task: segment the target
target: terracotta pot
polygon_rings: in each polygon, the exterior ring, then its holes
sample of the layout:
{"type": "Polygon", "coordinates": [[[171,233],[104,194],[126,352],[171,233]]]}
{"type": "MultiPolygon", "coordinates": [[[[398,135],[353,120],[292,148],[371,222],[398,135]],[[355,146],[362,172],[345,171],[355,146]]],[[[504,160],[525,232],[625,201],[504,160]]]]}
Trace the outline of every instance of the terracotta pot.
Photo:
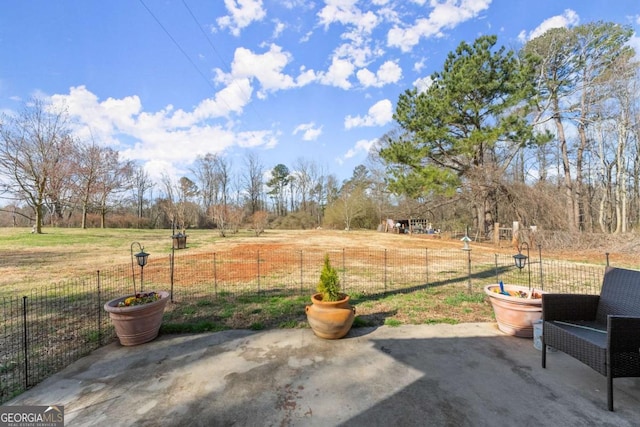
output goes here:
{"type": "Polygon", "coordinates": [[[327,339],[338,339],[344,337],[349,331],[353,323],[355,315],[355,308],[349,304],[350,296],[343,294],[343,298],[337,301],[322,301],[320,292],[311,296],[312,304],[306,306],[305,310],[309,324],[316,336],[327,339]]]}
{"type": "Polygon", "coordinates": [[[169,298],[169,292],[157,291],[161,298],[158,300],[147,304],[124,307],[118,307],[118,303],[133,295],[117,298],[105,303],[104,308],[109,314],[121,344],[125,346],[132,346],[148,342],[156,338],[159,332],[163,316],[164,310],[169,298]]]}
{"type": "MultiPolygon", "coordinates": [[[[489,285],[484,288],[486,294],[488,295],[493,308],[498,327],[501,331],[509,335],[527,338],[533,338],[533,322],[541,319],[542,315],[542,301],[541,297],[535,298],[522,298],[500,294],[494,291],[499,288],[499,285],[489,285]]],[[[528,296],[531,291],[527,287],[503,284],[505,291],[516,291],[525,292],[528,296]]],[[[535,290],[534,294],[540,295],[545,292],[535,290]]]]}

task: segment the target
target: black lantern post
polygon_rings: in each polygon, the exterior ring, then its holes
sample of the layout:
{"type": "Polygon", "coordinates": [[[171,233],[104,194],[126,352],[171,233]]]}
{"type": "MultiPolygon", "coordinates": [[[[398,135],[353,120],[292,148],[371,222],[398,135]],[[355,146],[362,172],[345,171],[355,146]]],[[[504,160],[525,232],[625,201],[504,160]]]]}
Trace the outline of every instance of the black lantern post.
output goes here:
{"type": "Polygon", "coordinates": [[[528,263],[527,261],[529,258],[529,244],[526,242],[522,242],[519,247],[517,255],[513,255],[515,266],[521,270],[526,266],[528,266],[528,271],[529,289],[531,289],[531,273],[530,260],[528,263]],[[527,255],[522,254],[523,246],[526,246],[527,255]]]}
{"type": "Polygon", "coordinates": [[[544,290],[543,275],[542,255],[541,250],[541,244],[538,244],[539,257],[539,261],[540,277],[540,286],[541,290],[544,290]]]}
{"type": "Polygon", "coordinates": [[[462,250],[466,252],[467,252],[468,279],[468,291],[470,294],[472,290],[471,277],[471,248],[469,244],[471,242],[471,238],[469,238],[468,233],[468,226],[465,235],[461,240],[463,242],[463,246],[462,250]]]}
{"type": "Polygon", "coordinates": [[[140,283],[141,281],[140,291],[143,291],[143,270],[147,263],[148,259],[149,253],[144,252],[144,247],[137,242],[133,242],[131,245],[131,255],[132,271],[134,290],[134,295],[136,292],[134,265],[133,259],[135,255],[137,263],[141,270],[141,278],[140,283]],[[137,245],[140,251],[134,255],[133,250],[134,245],[137,245]]]}

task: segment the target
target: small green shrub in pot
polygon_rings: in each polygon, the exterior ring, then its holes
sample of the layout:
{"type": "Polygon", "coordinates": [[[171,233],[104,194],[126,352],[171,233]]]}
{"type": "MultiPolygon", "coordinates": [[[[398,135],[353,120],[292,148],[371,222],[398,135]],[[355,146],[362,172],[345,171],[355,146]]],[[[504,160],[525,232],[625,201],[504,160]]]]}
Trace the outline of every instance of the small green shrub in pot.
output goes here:
{"type": "Polygon", "coordinates": [[[331,266],[328,254],[325,254],[323,267],[321,271],[320,277],[315,294],[311,296],[311,300],[312,304],[305,307],[308,322],[315,335],[321,338],[328,339],[339,339],[346,335],[349,331],[353,323],[355,316],[355,308],[349,304],[350,299],[349,296],[341,292],[340,280],[337,270],[331,266]]]}
{"type": "Polygon", "coordinates": [[[325,254],[323,267],[320,275],[320,279],[317,286],[317,292],[321,294],[323,301],[337,301],[341,299],[342,295],[340,291],[340,279],[337,270],[331,266],[328,254],[325,254]]]}

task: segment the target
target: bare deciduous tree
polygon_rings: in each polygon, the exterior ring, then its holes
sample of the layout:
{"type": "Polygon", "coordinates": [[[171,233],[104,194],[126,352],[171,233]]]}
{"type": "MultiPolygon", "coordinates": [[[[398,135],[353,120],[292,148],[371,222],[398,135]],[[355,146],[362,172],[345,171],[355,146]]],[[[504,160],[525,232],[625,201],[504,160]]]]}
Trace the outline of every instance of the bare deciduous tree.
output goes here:
{"type": "Polygon", "coordinates": [[[263,209],[263,192],[264,182],[263,178],[264,174],[264,168],[259,159],[255,154],[249,153],[245,159],[245,172],[243,177],[248,200],[249,210],[251,214],[263,209]]]}
{"type": "Polygon", "coordinates": [[[58,172],[65,153],[69,153],[69,148],[73,143],[70,133],[68,117],[65,111],[55,108],[39,99],[33,99],[18,116],[3,116],[0,126],[0,174],[9,193],[16,199],[24,202],[33,209],[35,216],[34,228],[36,233],[42,233],[43,215],[43,209],[53,176],[58,172]]]}
{"type": "Polygon", "coordinates": [[[101,228],[106,228],[106,215],[117,202],[116,197],[130,188],[135,165],[130,161],[120,161],[118,152],[110,148],[100,148],[99,153],[101,159],[96,186],[95,197],[95,203],[99,212],[101,220],[101,228]]]}
{"type": "MultiPolygon", "coordinates": [[[[132,186],[134,193],[136,205],[136,209],[138,221],[142,220],[144,213],[144,207],[146,200],[145,196],[149,190],[153,188],[154,184],[143,167],[140,166],[135,168],[133,174],[133,181],[132,186]]],[[[138,228],[140,225],[138,222],[138,228]]]]}
{"type": "Polygon", "coordinates": [[[266,227],[268,218],[268,213],[265,211],[256,211],[251,217],[251,226],[256,236],[257,237],[261,235],[264,231],[266,227]]]}

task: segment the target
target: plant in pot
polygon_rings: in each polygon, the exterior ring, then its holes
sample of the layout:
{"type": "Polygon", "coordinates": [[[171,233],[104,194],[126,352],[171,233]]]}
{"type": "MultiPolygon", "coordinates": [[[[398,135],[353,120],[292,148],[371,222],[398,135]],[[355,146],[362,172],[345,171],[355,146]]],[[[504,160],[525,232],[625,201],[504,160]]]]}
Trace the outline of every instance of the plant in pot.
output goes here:
{"type": "Polygon", "coordinates": [[[317,286],[317,293],[313,294],[311,298],[312,304],[305,307],[308,322],[315,335],[321,338],[330,339],[338,339],[344,337],[349,331],[353,323],[355,315],[355,308],[349,304],[350,297],[341,292],[339,276],[337,270],[331,266],[328,254],[325,254],[323,267],[320,275],[320,279],[317,286]]]}
{"type": "Polygon", "coordinates": [[[121,344],[125,346],[132,346],[148,342],[156,338],[159,332],[165,308],[169,298],[169,293],[164,291],[155,291],[143,292],[143,273],[149,254],[144,252],[144,248],[139,243],[135,242],[131,245],[133,284],[133,294],[113,299],[104,304],[104,308],[109,314],[121,344]],[[140,292],[136,291],[134,267],[133,262],[133,244],[138,244],[141,252],[134,254],[141,269],[140,292]]]}
{"type": "MultiPolygon", "coordinates": [[[[542,297],[543,291],[537,290],[531,288],[531,280],[530,261],[529,264],[529,287],[505,284],[501,281],[497,284],[489,285],[485,286],[484,290],[492,305],[498,328],[503,332],[509,335],[526,338],[533,338],[534,334],[534,323],[542,318],[542,297]]],[[[522,246],[520,246],[518,254],[513,256],[517,268],[521,270],[526,266],[528,257],[522,254],[522,246]]],[[[528,244],[523,242],[527,249],[527,254],[529,251],[528,244]]]]}

